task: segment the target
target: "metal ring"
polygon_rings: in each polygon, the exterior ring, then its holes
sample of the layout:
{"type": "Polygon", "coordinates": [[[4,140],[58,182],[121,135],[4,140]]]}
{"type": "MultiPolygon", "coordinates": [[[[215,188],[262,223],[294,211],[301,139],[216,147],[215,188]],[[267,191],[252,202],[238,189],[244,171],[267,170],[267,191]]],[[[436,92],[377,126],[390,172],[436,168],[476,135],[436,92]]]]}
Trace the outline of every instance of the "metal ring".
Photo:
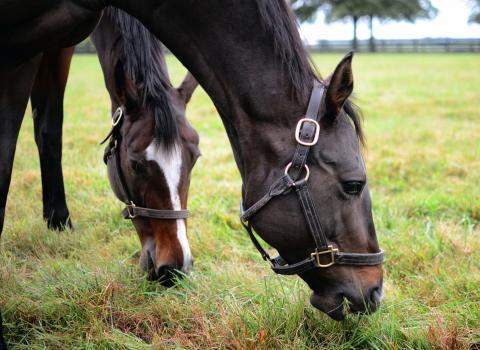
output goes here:
{"type": "MultiPolygon", "coordinates": [[[[310,175],[310,171],[308,165],[305,164],[304,167],[306,171],[306,175],[304,179],[302,180],[293,182],[293,186],[303,183],[307,181],[308,181],[310,175]]],[[[289,175],[288,172],[290,169],[292,165],[292,162],[291,162],[286,166],[285,171],[285,175],[289,175]]]]}
{"type": "Polygon", "coordinates": [[[136,206],[133,201],[130,201],[130,205],[127,205],[127,211],[130,219],[132,219],[136,218],[136,215],[132,212],[134,212],[133,210],[136,206]]]}
{"type": "Polygon", "coordinates": [[[112,117],[112,126],[116,126],[119,123],[123,116],[123,111],[122,107],[118,107],[113,116],[112,117]]]}

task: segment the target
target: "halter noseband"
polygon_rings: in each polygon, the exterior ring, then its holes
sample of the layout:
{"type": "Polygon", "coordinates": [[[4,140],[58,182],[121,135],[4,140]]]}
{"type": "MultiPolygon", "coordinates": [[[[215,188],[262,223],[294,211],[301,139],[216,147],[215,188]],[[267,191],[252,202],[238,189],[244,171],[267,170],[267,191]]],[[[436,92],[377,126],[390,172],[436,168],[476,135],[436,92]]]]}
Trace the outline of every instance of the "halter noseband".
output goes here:
{"type": "Polygon", "coordinates": [[[377,253],[348,253],[342,252],[329,243],[320,222],[316,207],[308,189],[308,182],[310,171],[306,163],[310,148],[318,142],[320,130],[319,122],[325,113],[325,100],[326,89],[320,82],[315,82],[307,110],[306,116],[298,121],[295,133],[297,145],[292,161],[286,166],[284,175],[272,184],[268,192],[258,201],[245,211],[241,202],[241,221],[252,242],[264,260],[270,262],[272,268],[275,273],[285,275],[299,274],[312,269],[329,267],[335,265],[366,266],[380,265],[384,259],[384,253],[382,249],[377,253]],[[262,246],[255,236],[249,220],[274,198],[290,191],[294,189],[298,196],[308,229],[314,239],[316,248],[308,257],[297,263],[289,264],[280,256],[272,258],[262,246]],[[303,179],[298,180],[304,169],[306,174],[303,179]]]}
{"type": "MultiPolygon", "coordinates": [[[[137,217],[143,217],[155,219],[166,220],[186,219],[189,215],[188,210],[161,210],[142,207],[135,205],[134,201],[128,186],[121,166],[120,149],[120,145],[122,141],[121,126],[122,128],[124,117],[124,112],[122,107],[119,107],[112,117],[112,127],[109,133],[106,137],[100,144],[103,144],[109,141],[104,154],[104,161],[108,168],[112,169],[124,195],[126,200],[126,206],[122,211],[122,216],[126,219],[133,219],[137,217]]],[[[116,197],[123,201],[119,196],[116,197]]]]}

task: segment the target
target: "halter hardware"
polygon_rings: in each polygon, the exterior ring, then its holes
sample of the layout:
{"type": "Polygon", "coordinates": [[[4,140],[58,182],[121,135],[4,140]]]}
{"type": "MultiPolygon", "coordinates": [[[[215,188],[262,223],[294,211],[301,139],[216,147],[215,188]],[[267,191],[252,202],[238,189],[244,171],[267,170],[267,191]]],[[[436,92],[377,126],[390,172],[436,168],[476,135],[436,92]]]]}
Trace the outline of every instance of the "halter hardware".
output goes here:
{"type": "Polygon", "coordinates": [[[323,251],[320,251],[316,250],[315,252],[311,254],[311,256],[315,261],[315,266],[319,268],[326,268],[331,266],[335,264],[335,255],[340,251],[336,248],[335,248],[331,245],[329,245],[327,250],[323,251]],[[330,259],[330,263],[322,264],[320,258],[325,255],[329,255],[330,259]]]}
{"type": "Polygon", "coordinates": [[[118,107],[112,117],[112,128],[104,140],[99,144],[103,144],[109,141],[104,156],[104,161],[108,168],[112,168],[117,181],[122,192],[122,196],[118,198],[125,203],[125,207],[122,211],[122,216],[126,219],[134,219],[138,217],[142,217],[161,220],[173,220],[186,219],[189,215],[188,210],[175,210],[165,209],[163,210],[147,208],[138,206],[133,202],[132,197],[121,166],[120,151],[120,147],[119,146],[123,138],[121,133],[121,129],[124,118],[124,111],[123,107],[118,107]]]}
{"type": "Polygon", "coordinates": [[[297,142],[301,145],[306,146],[311,146],[315,145],[318,141],[320,132],[320,127],[319,123],[315,120],[310,118],[303,118],[298,121],[295,132],[295,138],[297,142]],[[305,141],[301,139],[301,131],[303,127],[304,123],[310,123],[314,125],[315,127],[314,137],[312,141],[311,142],[305,141]]]}
{"type": "Polygon", "coordinates": [[[319,82],[315,81],[305,117],[298,121],[295,132],[295,138],[298,143],[291,162],[286,167],[283,175],[272,184],[266,194],[245,210],[242,200],[240,219],[252,242],[264,260],[270,263],[273,271],[278,274],[289,275],[300,274],[309,270],[321,268],[328,268],[334,265],[363,266],[374,266],[382,264],[384,257],[384,253],[381,249],[375,253],[365,253],[341,252],[330,244],[322,227],[315,203],[312,198],[307,184],[310,174],[310,169],[306,163],[311,147],[318,143],[320,128],[319,122],[325,113],[325,101],[326,87],[319,82]],[[293,263],[289,263],[280,256],[272,258],[262,246],[256,237],[252,226],[249,220],[274,198],[289,192],[293,188],[296,193],[309,231],[315,243],[315,250],[303,260],[293,263]],[[304,168],[306,172],[305,178],[297,180],[301,175],[304,168]],[[313,132],[312,125],[316,128],[313,132]],[[312,141],[307,141],[312,137],[312,141]]]}
{"type": "Polygon", "coordinates": [[[134,209],[136,206],[133,201],[130,201],[130,204],[126,205],[126,209],[128,214],[128,218],[131,219],[137,218],[136,217],[136,215],[134,213],[134,209]]]}
{"type": "MultiPolygon", "coordinates": [[[[303,179],[299,181],[294,181],[292,180],[291,184],[294,188],[295,187],[299,186],[307,182],[310,176],[310,171],[308,165],[304,164],[304,167],[306,171],[306,175],[305,175],[304,179],[303,179]]],[[[291,179],[289,174],[288,173],[292,165],[292,162],[290,162],[286,167],[284,173],[287,176],[291,179]]]]}
{"type": "Polygon", "coordinates": [[[113,116],[112,117],[112,126],[115,127],[121,120],[123,116],[123,111],[122,107],[118,107],[113,116]]]}

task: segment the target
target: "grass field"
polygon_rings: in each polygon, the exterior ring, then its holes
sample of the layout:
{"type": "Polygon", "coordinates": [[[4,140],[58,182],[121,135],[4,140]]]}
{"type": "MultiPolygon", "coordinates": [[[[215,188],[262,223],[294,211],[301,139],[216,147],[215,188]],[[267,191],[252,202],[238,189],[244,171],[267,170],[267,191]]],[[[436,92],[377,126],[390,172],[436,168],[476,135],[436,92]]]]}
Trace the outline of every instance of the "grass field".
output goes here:
{"type": "MultiPolygon", "coordinates": [[[[480,349],[480,57],[471,55],[358,55],[354,62],[357,102],[363,108],[368,145],[366,155],[376,225],[381,245],[388,252],[385,267],[385,300],[379,312],[369,317],[351,316],[339,324],[313,309],[308,302],[310,292],[297,277],[276,277],[262,261],[241,228],[238,218],[238,205],[241,183],[223,127],[211,102],[204,92],[197,91],[187,113],[201,136],[202,157],[194,170],[189,206],[194,213],[189,225],[189,237],[195,260],[194,272],[176,288],[167,290],[144,279],[138,268],[139,241],[131,224],[119,217],[121,206],[110,190],[102,161],[103,149],[97,144],[109,129],[109,101],[95,56],[75,56],[65,104],[66,118],[64,129],[64,168],[67,196],[75,230],[61,233],[48,231],[42,217],[40,172],[30,112],[26,116],[18,146],[5,226],[0,247],[0,305],[6,324],[6,338],[13,349],[149,349],[152,344],[161,349],[197,348],[372,349],[480,349]]],[[[322,74],[329,73],[341,56],[317,55],[315,60],[322,74]]],[[[169,57],[171,73],[175,82],[182,80],[184,69],[169,57]]]]}

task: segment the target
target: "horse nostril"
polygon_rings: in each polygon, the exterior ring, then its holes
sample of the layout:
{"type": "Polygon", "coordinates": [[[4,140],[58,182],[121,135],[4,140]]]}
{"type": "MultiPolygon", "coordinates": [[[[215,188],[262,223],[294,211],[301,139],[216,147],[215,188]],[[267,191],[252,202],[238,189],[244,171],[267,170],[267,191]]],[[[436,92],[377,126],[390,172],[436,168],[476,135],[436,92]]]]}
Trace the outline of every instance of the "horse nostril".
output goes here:
{"type": "Polygon", "coordinates": [[[156,279],[155,264],[151,254],[150,253],[147,249],[146,253],[142,252],[140,259],[140,266],[142,271],[146,273],[147,273],[147,279],[151,281],[157,280],[156,279]]]}
{"type": "Polygon", "coordinates": [[[380,304],[382,296],[382,288],[380,287],[377,287],[373,288],[370,294],[370,301],[374,306],[378,306],[380,304]]]}
{"type": "Polygon", "coordinates": [[[175,285],[175,283],[176,279],[182,276],[178,271],[180,270],[175,266],[173,265],[165,265],[160,267],[159,267],[157,271],[157,278],[160,283],[164,286],[167,287],[171,287],[175,285]]]}

